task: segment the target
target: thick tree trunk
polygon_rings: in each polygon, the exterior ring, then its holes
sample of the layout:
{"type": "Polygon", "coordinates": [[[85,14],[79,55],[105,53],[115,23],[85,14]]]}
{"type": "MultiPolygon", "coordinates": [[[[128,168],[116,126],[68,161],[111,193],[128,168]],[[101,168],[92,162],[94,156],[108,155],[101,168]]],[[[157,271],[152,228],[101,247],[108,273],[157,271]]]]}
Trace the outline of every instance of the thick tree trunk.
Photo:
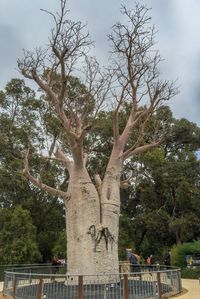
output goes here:
{"type": "Polygon", "coordinates": [[[108,169],[105,175],[103,183],[98,192],[91,180],[87,172],[86,168],[78,169],[74,168],[70,176],[70,180],[68,192],[69,196],[66,202],[66,214],[67,236],[67,254],[68,274],[94,274],[94,275],[106,273],[118,273],[119,269],[118,256],[118,238],[119,220],[120,206],[119,175],[116,175],[116,170],[113,174],[113,169],[108,169]]]}

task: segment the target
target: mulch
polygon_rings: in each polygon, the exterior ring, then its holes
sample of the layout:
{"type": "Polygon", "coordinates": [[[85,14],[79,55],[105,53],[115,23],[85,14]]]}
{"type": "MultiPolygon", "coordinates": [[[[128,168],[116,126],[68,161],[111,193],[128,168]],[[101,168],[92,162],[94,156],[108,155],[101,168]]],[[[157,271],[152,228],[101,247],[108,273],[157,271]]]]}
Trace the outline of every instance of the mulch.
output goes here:
{"type": "MultiPolygon", "coordinates": [[[[179,294],[169,297],[170,298],[175,298],[183,295],[187,293],[189,291],[187,289],[183,288],[181,292],[179,294]]],[[[1,299],[1,298],[0,297],[0,299],[1,299]]],[[[4,297],[4,299],[5,299],[5,298],[4,297]]]]}
{"type": "Polygon", "coordinates": [[[13,299],[13,297],[7,296],[3,296],[2,292],[0,292],[0,299],[13,299]]]}
{"type": "MultiPolygon", "coordinates": [[[[187,289],[183,288],[182,292],[176,295],[169,297],[167,298],[176,298],[183,295],[187,293],[189,291],[187,289]]],[[[13,297],[9,296],[3,296],[2,292],[0,292],[0,299],[13,299],[13,297]]]]}

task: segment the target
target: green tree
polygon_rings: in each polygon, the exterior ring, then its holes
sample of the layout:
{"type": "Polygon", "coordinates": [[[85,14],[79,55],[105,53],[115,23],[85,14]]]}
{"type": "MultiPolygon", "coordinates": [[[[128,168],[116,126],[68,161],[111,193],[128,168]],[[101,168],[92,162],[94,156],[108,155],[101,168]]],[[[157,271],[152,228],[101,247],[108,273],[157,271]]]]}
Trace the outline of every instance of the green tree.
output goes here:
{"type": "Polygon", "coordinates": [[[172,262],[174,266],[179,266],[186,267],[187,264],[186,259],[186,255],[194,254],[200,254],[200,240],[195,240],[197,241],[190,242],[186,242],[182,244],[179,244],[173,247],[172,250],[172,262]]]}
{"type": "Polygon", "coordinates": [[[21,202],[29,192],[29,185],[23,178],[19,170],[22,166],[21,160],[23,156],[23,151],[30,139],[34,142],[39,133],[38,127],[36,125],[38,103],[35,99],[35,93],[30,88],[26,87],[23,80],[13,79],[5,86],[5,92],[1,91],[0,96],[1,109],[0,122],[0,162],[1,160],[0,173],[1,178],[0,187],[0,198],[1,206],[8,207],[15,203],[21,202]]]}
{"type": "MultiPolygon", "coordinates": [[[[51,116],[47,117],[47,110],[36,97],[34,91],[27,87],[22,79],[13,79],[5,86],[5,91],[1,91],[0,96],[1,111],[0,118],[0,174],[1,178],[0,185],[0,206],[2,209],[6,208],[12,210],[15,206],[19,204],[25,209],[29,210],[31,214],[33,224],[37,227],[37,240],[40,251],[42,255],[42,260],[46,261],[51,259],[53,246],[57,240],[59,233],[65,226],[63,203],[56,198],[38,190],[23,177],[22,173],[23,161],[23,151],[30,141],[37,149],[42,149],[47,137],[46,133],[46,128],[52,121],[51,116]],[[45,115],[44,121],[41,117],[42,110],[45,115]]],[[[60,173],[57,167],[42,158],[35,152],[30,163],[34,163],[37,169],[42,169],[41,175],[45,181],[50,181],[53,185],[56,181],[51,179],[55,176],[47,175],[47,172],[52,173],[60,173]]],[[[5,245],[9,243],[9,239],[7,239],[5,245]]],[[[50,148],[52,143],[50,141],[50,148]]]]}
{"type": "MultiPolygon", "coordinates": [[[[162,148],[156,149],[150,153],[143,154],[126,164],[126,175],[135,175],[130,188],[126,191],[127,195],[121,209],[130,218],[130,227],[132,227],[132,235],[139,250],[145,252],[149,251],[160,255],[165,247],[171,247],[173,244],[196,239],[200,237],[200,230],[199,211],[200,207],[199,200],[200,193],[199,184],[200,164],[196,156],[196,152],[200,146],[199,139],[200,129],[194,124],[184,119],[178,120],[168,117],[168,133],[162,148]]],[[[161,112],[170,116],[171,112],[166,108],[161,112]]]]}
{"type": "Polygon", "coordinates": [[[6,209],[0,209],[0,228],[1,226],[0,235],[0,258],[2,264],[23,263],[30,263],[37,262],[41,261],[41,255],[39,251],[37,242],[36,237],[36,227],[32,224],[32,220],[29,211],[25,210],[19,205],[14,208],[13,211],[6,209]]]}
{"type": "Polygon", "coordinates": [[[66,238],[66,234],[65,230],[64,230],[60,232],[58,238],[57,237],[57,242],[55,243],[53,249],[52,247],[52,251],[53,255],[59,256],[61,258],[66,258],[66,243],[67,245],[66,238]]]}

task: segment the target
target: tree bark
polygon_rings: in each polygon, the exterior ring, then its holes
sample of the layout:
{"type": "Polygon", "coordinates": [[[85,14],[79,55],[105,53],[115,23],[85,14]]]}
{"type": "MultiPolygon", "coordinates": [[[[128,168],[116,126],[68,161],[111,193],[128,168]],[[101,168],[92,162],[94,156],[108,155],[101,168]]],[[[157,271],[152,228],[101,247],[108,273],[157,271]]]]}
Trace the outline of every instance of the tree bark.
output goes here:
{"type": "Polygon", "coordinates": [[[66,215],[67,237],[68,242],[67,246],[68,266],[68,274],[105,274],[103,273],[115,274],[119,273],[118,250],[118,236],[119,224],[120,202],[120,193],[119,189],[120,183],[120,175],[116,167],[110,164],[98,192],[89,175],[86,168],[76,168],[74,167],[71,173],[68,191],[68,196],[66,200],[66,215]]]}

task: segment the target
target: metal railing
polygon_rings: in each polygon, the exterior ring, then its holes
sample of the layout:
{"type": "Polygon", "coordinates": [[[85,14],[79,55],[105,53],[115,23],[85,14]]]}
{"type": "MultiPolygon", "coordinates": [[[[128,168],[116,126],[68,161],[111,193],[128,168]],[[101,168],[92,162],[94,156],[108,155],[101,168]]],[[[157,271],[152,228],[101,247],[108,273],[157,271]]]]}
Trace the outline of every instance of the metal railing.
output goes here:
{"type": "Polygon", "coordinates": [[[51,267],[52,264],[50,263],[37,263],[35,264],[8,264],[10,265],[6,264],[0,264],[0,281],[4,281],[5,270],[6,271],[11,271],[11,272],[15,270],[13,269],[18,269],[18,272],[20,268],[25,269],[30,269],[37,268],[44,269],[44,267],[51,267]]]}
{"type": "Polygon", "coordinates": [[[118,274],[88,275],[70,275],[62,273],[66,269],[63,267],[53,267],[47,266],[39,267],[33,266],[35,267],[16,268],[11,271],[6,271],[4,283],[3,294],[12,296],[15,299],[89,299],[129,299],[162,298],[162,296],[167,297],[178,293],[182,291],[180,269],[174,268],[167,268],[163,266],[137,266],[136,272],[128,273],[123,273],[123,271],[118,274]]]}

